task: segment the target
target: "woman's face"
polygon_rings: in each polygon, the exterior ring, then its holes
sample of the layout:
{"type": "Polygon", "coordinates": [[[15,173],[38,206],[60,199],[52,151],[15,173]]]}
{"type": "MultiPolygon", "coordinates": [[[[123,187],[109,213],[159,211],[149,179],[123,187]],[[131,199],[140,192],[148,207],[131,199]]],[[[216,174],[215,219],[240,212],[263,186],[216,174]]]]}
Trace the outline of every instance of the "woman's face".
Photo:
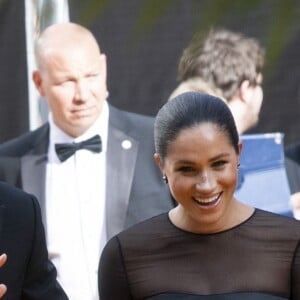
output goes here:
{"type": "Polygon", "coordinates": [[[222,227],[230,211],[238,176],[238,166],[239,156],[236,152],[227,135],[216,125],[212,123],[202,123],[194,127],[182,130],[174,141],[170,143],[164,163],[156,156],[156,160],[160,167],[163,174],[167,176],[170,190],[173,196],[179,204],[177,210],[180,215],[180,222],[182,222],[184,229],[196,232],[200,229],[214,227],[222,227]]]}

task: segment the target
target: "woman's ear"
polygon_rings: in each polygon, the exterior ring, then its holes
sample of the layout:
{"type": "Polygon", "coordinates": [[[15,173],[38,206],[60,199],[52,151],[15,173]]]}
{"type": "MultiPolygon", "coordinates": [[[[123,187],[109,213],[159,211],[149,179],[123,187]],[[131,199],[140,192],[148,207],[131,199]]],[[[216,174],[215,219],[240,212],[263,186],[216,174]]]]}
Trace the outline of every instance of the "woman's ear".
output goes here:
{"type": "Polygon", "coordinates": [[[242,150],[243,146],[243,142],[241,141],[239,141],[238,146],[239,151],[239,155],[241,155],[242,150]]]}
{"type": "Polygon", "coordinates": [[[238,144],[238,152],[239,150],[238,155],[238,161],[240,161],[242,151],[243,145],[242,141],[239,141],[238,144]]]}
{"type": "Polygon", "coordinates": [[[154,156],[154,160],[161,171],[163,175],[163,167],[161,158],[159,154],[157,153],[155,153],[154,156]]]}

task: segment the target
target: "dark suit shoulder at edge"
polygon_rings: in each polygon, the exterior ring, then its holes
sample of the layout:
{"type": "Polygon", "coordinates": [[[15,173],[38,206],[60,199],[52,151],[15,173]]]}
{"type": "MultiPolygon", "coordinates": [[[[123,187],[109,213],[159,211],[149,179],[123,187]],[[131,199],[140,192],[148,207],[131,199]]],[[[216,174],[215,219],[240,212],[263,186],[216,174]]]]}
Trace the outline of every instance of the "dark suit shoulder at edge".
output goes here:
{"type": "Polygon", "coordinates": [[[49,134],[49,124],[47,123],[33,131],[30,131],[23,134],[13,139],[7,141],[1,144],[0,145],[0,156],[9,156],[7,157],[19,156],[23,155],[29,151],[39,143],[40,143],[43,138],[49,134]]]}

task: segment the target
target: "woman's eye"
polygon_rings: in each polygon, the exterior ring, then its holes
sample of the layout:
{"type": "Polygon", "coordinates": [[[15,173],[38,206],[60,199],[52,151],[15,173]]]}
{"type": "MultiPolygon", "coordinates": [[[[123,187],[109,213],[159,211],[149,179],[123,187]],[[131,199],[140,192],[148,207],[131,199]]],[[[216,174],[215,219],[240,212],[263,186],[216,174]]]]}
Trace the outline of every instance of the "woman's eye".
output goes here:
{"type": "Polygon", "coordinates": [[[191,172],[194,172],[196,170],[194,168],[187,166],[183,166],[185,167],[181,167],[180,166],[179,171],[185,173],[191,172]]]}
{"type": "Polygon", "coordinates": [[[216,168],[220,168],[224,166],[226,163],[227,165],[227,161],[221,160],[223,161],[217,161],[212,164],[213,167],[216,168]]]}

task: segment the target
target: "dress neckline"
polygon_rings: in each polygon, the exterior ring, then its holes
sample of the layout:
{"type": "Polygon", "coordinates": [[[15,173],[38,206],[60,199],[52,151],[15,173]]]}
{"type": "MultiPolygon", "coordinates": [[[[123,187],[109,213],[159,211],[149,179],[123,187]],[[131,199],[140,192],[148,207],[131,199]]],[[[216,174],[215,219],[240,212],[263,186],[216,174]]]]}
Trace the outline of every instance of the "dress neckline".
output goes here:
{"type": "Polygon", "coordinates": [[[243,221],[231,227],[224,230],[211,233],[198,233],[186,230],[179,227],[174,224],[171,220],[169,215],[169,211],[167,214],[166,212],[167,219],[169,224],[178,231],[182,232],[186,234],[194,235],[199,236],[210,236],[222,234],[233,230],[238,228],[247,223],[255,216],[258,211],[257,207],[256,209],[255,207],[251,215],[243,221]]]}

